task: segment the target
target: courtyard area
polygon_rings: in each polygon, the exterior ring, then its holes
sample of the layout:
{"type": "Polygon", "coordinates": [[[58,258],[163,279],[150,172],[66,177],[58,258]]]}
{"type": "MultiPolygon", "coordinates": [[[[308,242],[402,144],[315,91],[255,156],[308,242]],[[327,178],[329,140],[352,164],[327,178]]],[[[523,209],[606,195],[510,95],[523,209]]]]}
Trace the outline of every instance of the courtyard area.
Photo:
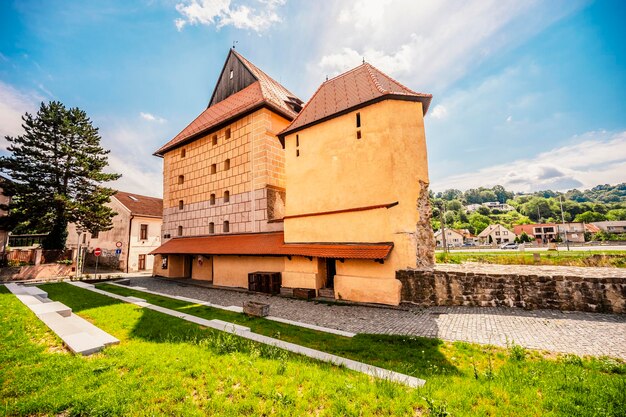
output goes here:
{"type": "Polygon", "coordinates": [[[312,302],[238,291],[202,287],[191,285],[191,281],[168,281],[161,279],[142,277],[131,279],[131,286],[137,286],[168,295],[188,297],[226,306],[234,305],[241,306],[243,302],[251,300],[270,304],[270,315],[290,320],[357,333],[417,336],[494,345],[503,347],[515,343],[526,348],[581,355],[606,355],[626,360],[626,315],[603,314],[579,312],[563,312],[555,310],[542,310],[528,311],[516,308],[494,307],[434,307],[423,309],[402,309],[312,302]]]}

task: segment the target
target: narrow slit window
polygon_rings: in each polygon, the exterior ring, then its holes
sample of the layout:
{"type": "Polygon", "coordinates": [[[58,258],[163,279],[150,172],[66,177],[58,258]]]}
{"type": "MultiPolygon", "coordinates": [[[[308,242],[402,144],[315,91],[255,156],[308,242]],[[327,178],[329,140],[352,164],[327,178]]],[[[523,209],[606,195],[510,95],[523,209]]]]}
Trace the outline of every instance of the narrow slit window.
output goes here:
{"type": "Polygon", "coordinates": [[[357,128],[361,127],[361,120],[360,113],[356,113],[356,126],[357,128]]]}
{"type": "Polygon", "coordinates": [[[299,135],[296,135],[296,147],[300,146],[299,145],[299,135]]]}
{"type": "Polygon", "coordinates": [[[179,238],[181,236],[183,236],[183,226],[178,226],[178,234],[179,238]]]}
{"type": "Polygon", "coordinates": [[[213,135],[212,140],[212,145],[215,146],[216,146],[218,142],[218,138],[217,135],[213,135]]]}
{"type": "Polygon", "coordinates": [[[229,170],[230,168],[230,159],[226,159],[224,163],[224,170],[229,170]]]}
{"type": "Polygon", "coordinates": [[[178,178],[178,184],[183,184],[184,182],[184,175],[179,175],[178,178]]]}
{"type": "Polygon", "coordinates": [[[299,157],[300,155],[300,151],[298,150],[296,150],[296,156],[299,157]]]}
{"type": "Polygon", "coordinates": [[[362,135],[361,134],[361,130],[358,130],[357,133],[357,139],[361,139],[362,135]]]}
{"type": "Polygon", "coordinates": [[[215,205],[216,198],[215,194],[211,194],[210,197],[210,205],[215,205]]]}
{"type": "Polygon", "coordinates": [[[229,231],[229,221],[224,221],[223,224],[223,233],[228,233],[229,231]]]}
{"type": "Polygon", "coordinates": [[[181,158],[185,158],[186,156],[186,149],[184,148],[182,149],[181,150],[181,158]]]}
{"type": "Polygon", "coordinates": [[[214,234],[215,232],[215,226],[214,222],[210,222],[209,225],[209,234],[214,234]]]}
{"type": "Polygon", "coordinates": [[[211,166],[210,173],[212,174],[216,174],[216,164],[212,164],[211,166]]]}
{"type": "Polygon", "coordinates": [[[230,139],[231,137],[231,129],[229,128],[227,128],[225,132],[225,139],[230,139]]]}
{"type": "Polygon", "coordinates": [[[178,206],[179,210],[183,210],[184,206],[184,202],[183,200],[179,200],[178,206]]]}
{"type": "Polygon", "coordinates": [[[234,72],[231,68],[229,75],[229,79],[231,79],[231,81],[234,77],[234,72]]]}
{"type": "Polygon", "coordinates": [[[224,191],[223,197],[224,203],[228,203],[230,198],[230,194],[229,191],[224,191]]]}

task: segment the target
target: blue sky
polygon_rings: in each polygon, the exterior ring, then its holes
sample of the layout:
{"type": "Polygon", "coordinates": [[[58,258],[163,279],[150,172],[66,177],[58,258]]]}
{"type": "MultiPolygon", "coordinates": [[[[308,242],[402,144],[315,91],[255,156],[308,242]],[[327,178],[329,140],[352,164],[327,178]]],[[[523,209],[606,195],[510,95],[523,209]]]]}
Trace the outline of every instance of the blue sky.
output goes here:
{"type": "MultiPolygon", "coordinates": [[[[237,40],[237,50],[305,101],[323,80],[360,64],[362,57],[416,91],[433,93],[435,99],[425,120],[432,188],[438,190],[453,187],[462,189],[499,184],[515,190],[588,188],[600,183],[626,182],[626,24],[626,4],[622,1],[553,0],[549,1],[365,0],[322,1],[270,0],[209,0],[81,1],[5,0],[0,3],[0,136],[20,134],[20,116],[26,111],[35,112],[39,102],[53,99],[84,109],[101,131],[104,147],[111,149],[110,168],[125,175],[115,186],[128,191],[158,196],[162,193],[161,160],[151,153],[170,139],[205,108],[229,48],[237,40]]],[[[0,153],[7,147],[2,139],[0,153]]]]}

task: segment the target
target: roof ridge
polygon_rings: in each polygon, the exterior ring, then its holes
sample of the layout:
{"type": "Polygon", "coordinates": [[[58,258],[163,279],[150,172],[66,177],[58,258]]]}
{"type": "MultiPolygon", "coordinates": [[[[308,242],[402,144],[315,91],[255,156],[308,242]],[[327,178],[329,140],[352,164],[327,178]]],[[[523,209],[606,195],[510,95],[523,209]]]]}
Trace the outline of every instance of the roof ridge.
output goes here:
{"type": "Polygon", "coordinates": [[[268,79],[276,85],[286,91],[289,95],[293,97],[298,98],[296,95],[289,90],[283,85],[277,81],[246,58],[235,50],[233,48],[232,51],[236,57],[240,59],[243,64],[251,71],[257,80],[263,84],[259,78],[259,74],[268,79]]]}
{"type": "Polygon", "coordinates": [[[368,63],[364,63],[363,65],[365,66],[369,75],[377,90],[383,94],[387,94],[391,92],[386,90],[381,86],[379,79],[378,81],[378,79],[373,73],[372,69],[375,69],[372,65],[368,63]]]}

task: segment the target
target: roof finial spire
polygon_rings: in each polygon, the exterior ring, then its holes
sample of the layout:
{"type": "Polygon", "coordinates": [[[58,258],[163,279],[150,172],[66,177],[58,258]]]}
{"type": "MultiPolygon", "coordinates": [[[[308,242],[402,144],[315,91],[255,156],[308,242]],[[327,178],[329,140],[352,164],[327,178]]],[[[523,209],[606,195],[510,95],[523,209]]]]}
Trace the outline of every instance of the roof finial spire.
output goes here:
{"type": "Polygon", "coordinates": [[[236,44],[239,42],[236,40],[232,42],[234,43],[233,44],[232,49],[234,50],[236,48],[236,44]]]}
{"type": "Polygon", "coordinates": [[[329,77],[328,79],[328,75],[326,75],[326,79],[325,77],[326,81],[328,81],[329,77]]]}
{"type": "Polygon", "coordinates": [[[362,62],[364,65],[365,61],[365,59],[363,56],[362,58],[362,62]]]}

